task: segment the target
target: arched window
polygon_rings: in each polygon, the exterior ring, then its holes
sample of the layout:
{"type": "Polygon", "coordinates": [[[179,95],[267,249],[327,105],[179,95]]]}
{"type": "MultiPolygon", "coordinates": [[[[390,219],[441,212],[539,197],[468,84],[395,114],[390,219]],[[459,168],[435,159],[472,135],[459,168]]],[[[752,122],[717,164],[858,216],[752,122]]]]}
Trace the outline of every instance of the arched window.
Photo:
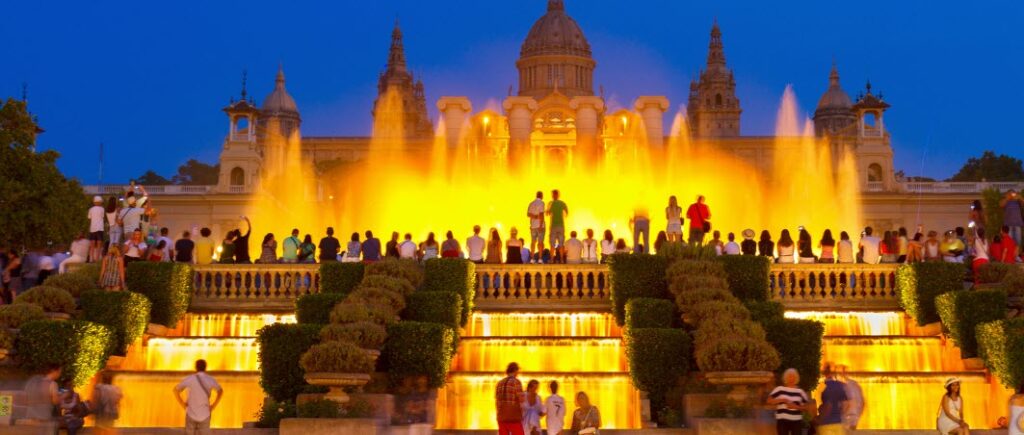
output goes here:
{"type": "Polygon", "coordinates": [[[874,163],[868,166],[868,182],[883,182],[883,171],[881,165],[874,163]]]}
{"type": "Polygon", "coordinates": [[[231,170],[230,177],[230,184],[233,186],[241,186],[245,184],[245,172],[241,167],[236,167],[231,170]]]}
{"type": "Polygon", "coordinates": [[[247,132],[249,125],[249,116],[240,116],[236,118],[236,132],[247,132]]]}
{"type": "Polygon", "coordinates": [[[870,127],[877,127],[877,120],[878,114],[874,112],[865,112],[864,117],[864,125],[870,127]]]}
{"type": "Polygon", "coordinates": [[[721,106],[723,102],[721,94],[716,94],[715,99],[715,105],[717,106],[721,106]]]}

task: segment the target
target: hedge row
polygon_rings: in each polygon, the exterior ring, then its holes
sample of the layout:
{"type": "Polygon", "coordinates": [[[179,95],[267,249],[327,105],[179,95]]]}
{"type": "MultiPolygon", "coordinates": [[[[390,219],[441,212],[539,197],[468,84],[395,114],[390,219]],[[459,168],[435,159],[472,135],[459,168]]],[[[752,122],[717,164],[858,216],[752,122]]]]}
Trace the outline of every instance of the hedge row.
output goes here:
{"type": "Polygon", "coordinates": [[[644,298],[633,298],[628,301],[626,305],[625,324],[628,329],[653,328],[669,328],[673,327],[676,317],[676,308],[674,303],[666,299],[644,298]]]}
{"type": "Polygon", "coordinates": [[[81,293],[82,319],[107,326],[112,331],[111,352],[116,355],[125,355],[129,346],[134,342],[142,337],[148,323],[151,306],[150,301],[143,295],[132,292],[96,290],[89,290],[81,293]]]}
{"type": "Polygon", "coordinates": [[[985,323],[978,326],[976,330],[976,336],[979,348],[979,353],[989,370],[999,378],[1005,388],[1016,389],[1024,380],[1024,318],[1016,318],[1009,320],[1001,320],[985,323]]]}
{"type": "Polygon", "coordinates": [[[109,355],[113,335],[110,329],[105,326],[93,322],[74,320],[68,321],[38,320],[22,325],[15,344],[22,369],[30,371],[38,371],[53,365],[62,367],[61,382],[70,381],[76,386],[85,386],[97,371],[103,368],[109,355]]]}
{"type": "Polygon", "coordinates": [[[648,393],[653,401],[661,403],[665,393],[677,385],[677,380],[688,372],[691,353],[691,338],[685,330],[666,328],[629,328],[626,337],[626,351],[631,379],[635,387],[648,393]]]}
{"type": "Polygon", "coordinates": [[[444,384],[451,360],[456,334],[452,327],[437,323],[402,321],[387,326],[387,337],[382,356],[389,368],[390,379],[391,383],[398,383],[404,378],[411,376],[426,376],[429,388],[441,388],[444,384]]]}
{"type": "Polygon", "coordinates": [[[935,302],[936,297],[947,292],[963,290],[964,266],[957,263],[935,262],[901,264],[896,271],[896,283],[901,307],[921,326],[940,321],[939,315],[936,309],[935,302]]]}
{"type": "Polygon", "coordinates": [[[320,264],[320,288],[323,293],[333,293],[348,294],[358,286],[363,279],[364,275],[364,263],[357,263],[326,262],[320,264]]]}
{"type": "Polygon", "coordinates": [[[402,319],[411,321],[439,323],[457,329],[461,324],[461,318],[463,310],[462,300],[459,294],[445,291],[422,291],[411,294],[407,299],[407,306],[402,319]]]}
{"type": "Polygon", "coordinates": [[[765,301],[769,299],[769,289],[770,261],[768,257],[760,256],[728,255],[718,256],[718,260],[722,263],[726,272],[730,290],[736,297],[744,301],[765,301]]]}
{"type": "Polygon", "coordinates": [[[276,401],[285,401],[292,400],[307,387],[304,377],[305,372],[300,365],[301,356],[311,347],[319,341],[321,325],[299,324],[271,324],[260,329],[257,333],[257,340],[259,347],[260,375],[260,385],[265,392],[276,401]]]}
{"type": "Polygon", "coordinates": [[[127,265],[126,274],[127,287],[131,291],[142,294],[148,298],[152,304],[152,309],[149,322],[173,328],[187,311],[194,289],[194,275],[191,266],[183,263],[169,262],[132,262],[127,265]]]}
{"type": "Polygon", "coordinates": [[[612,292],[613,313],[619,326],[625,325],[625,307],[627,302],[634,297],[659,298],[667,298],[666,272],[668,261],[665,256],[640,254],[615,254],[611,256],[609,271],[611,275],[609,279],[612,292]]]}
{"type": "Polygon", "coordinates": [[[956,344],[960,349],[963,358],[972,358],[978,356],[978,343],[976,337],[976,328],[979,324],[1000,320],[1005,318],[1007,302],[1007,295],[1005,291],[1000,289],[990,290],[956,291],[944,293],[936,298],[935,304],[943,324],[956,344]]]}
{"type": "Polygon", "coordinates": [[[470,314],[473,308],[473,302],[475,295],[475,264],[467,260],[452,258],[439,258],[426,261],[424,273],[425,277],[421,291],[428,292],[452,292],[459,295],[462,302],[459,326],[465,326],[468,322],[470,314]]]}
{"type": "Polygon", "coordinates": [[[304,295],[296,299],[296,316],[298,323],[320,325],[330,323],[330,315],[335,306],[349,295],[345,293],[317,293],[304,295]]]}
{"type": "Polygon", "coordinates": [[[771,318],[761,323],[765,329],[767,341],[778,351],[780,358],[780,363],[776,371],[780,374],[788,368],[794,368],[800,373],[800,387],[806,391],[812,391],[817,387],[820,376],[820,368],[822,364],[822,343],[824,332],[824,325],[820,322],[812,320],[779,318],[771,318]]]}

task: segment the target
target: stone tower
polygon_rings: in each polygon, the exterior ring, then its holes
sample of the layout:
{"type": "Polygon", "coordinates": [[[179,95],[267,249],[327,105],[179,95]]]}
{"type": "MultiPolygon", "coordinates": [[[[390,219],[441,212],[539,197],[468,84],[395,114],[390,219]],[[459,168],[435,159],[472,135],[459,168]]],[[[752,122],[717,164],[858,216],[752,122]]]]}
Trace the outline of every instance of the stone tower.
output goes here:
{"type": "Polygon", "coordinates": [[[850,127],[857,123],[857,116],[853,110],[853,105],[849,96],[841,87],[839,75],[836,66],[833,65],[829,78],[829,87],[819,101],[813,117],[816,136],[850,135],[854,133],[850,127]]]}
{"type": "Polygon", "coordinates": [[[258,177],[258,173],[262,163],[262,159],[257,138],[258,127],[262,129],[260,117],[261,112],[247,92],[246,85],[246,76],[243,72],[242,85],[240,97],[237,101],[232,98],[228,106],[223,109],[229,118],[229,130],[224,142],[219,161],[220,169],[217,188],[218,192],[236,193],[251,192],[258,177]]]}
{"type": "Polygon", "coordinates": [[[566,14],[563,0],[549,0],[546,13],[534,23],[522,45],[519,59],[516,64],[519,74],[519,96],[532,97],[539,101],[555,90],[570,98],[578,96],[593,96],[593,73],[596,63],[592,57],[590,46],[578,24],[566,14]]]}
{"type": "Polygon", "coordinates": [[[740,117],[742,110],[738,99],[735,94],[735,82],[732,71],[727,68],[721,36],[721,32],[716,21],[711,30],[706,69],[699,74],[699,81],[691,81],[690,92],[687,108],[690,128],[695,137],[717,138],[722,137],[735,137],[740,135],[740,117]]]}
{"type": "Polygon", "coordinates": [[[397,21],[392,33],[392,38],[386,68],[379,76],[378,85],[378,95],[374,103],[373,114],[376,119],[384,101],[385,96],[389,90],[396,91],[401,102],[402,114],[402,131],[407,139],[429,139],[433,137],[433,127],[427,112],[424,86],[422,80],[415,80],[413,76],[408,70],[405,57],[402,33],[397,21]]]}

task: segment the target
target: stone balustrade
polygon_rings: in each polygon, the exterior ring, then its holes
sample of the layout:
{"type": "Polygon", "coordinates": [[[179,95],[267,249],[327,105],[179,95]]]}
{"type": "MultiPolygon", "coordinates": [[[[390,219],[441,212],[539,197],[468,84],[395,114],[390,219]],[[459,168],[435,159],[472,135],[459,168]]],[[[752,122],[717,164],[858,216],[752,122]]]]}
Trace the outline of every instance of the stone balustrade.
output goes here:
{"type": "Polygon", "coordinates": [[[899,308],[895,283],[895,275],[898,264],[773,264],[770,270],[770,299],[783,303],[787,308],[846,309],[895,309],[899,308]]]}
{"type": "Polygon", "coordinates": [[[610,306],[610,290],[609,273],[607,265],[591,264],[482,264],[476,266],[476,289],[475,304],[480,307],[493,308],[514,308],[526,305],[536,306],[541,305],[553,309],[586,307],[605,308],[610,306]]]}
{"type": "Polygon", "coordinates": [[[300,296],[319,292],[319,264],[230,264],[218,265],[194,266],[195,274],[195,291],[192,302],[192,308],[199,310],[238,310],[243,308],[248,310],[287,311],[294,309],[294,300],[300,296]]]}

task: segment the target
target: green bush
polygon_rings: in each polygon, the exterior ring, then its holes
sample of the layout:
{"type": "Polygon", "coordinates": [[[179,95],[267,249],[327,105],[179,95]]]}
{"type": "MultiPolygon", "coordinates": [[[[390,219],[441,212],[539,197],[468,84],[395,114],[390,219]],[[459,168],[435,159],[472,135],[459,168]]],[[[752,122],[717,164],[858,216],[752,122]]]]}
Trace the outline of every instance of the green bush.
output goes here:
{"type": "Polygon", "coordinates": [[[407,280],[417,289],[421,287],[424,281],[424,271],[422,266],[415,260],[398,260],[391,258],[368,264],[365,269],[364,277],[369,276],[382,275],[397,278],[403,278],[407,280]]]}
{"type": "Polygon", "coordinates": [[[289,401],[277,401],[272,398],[266,397],[260,410],[257,415],[256,428],[278,428],[282,419],[289,418],[293,418],[297,417],[297,412],[295,404],[289,401]]]}
{"type": "Polygon", "coordinates": [[[1014,389],[1024,381],[1024,318],[1016,318],[1009,320],[1000,320],[981,324],[976,329],[977,340],[979,347],[979,354],[991,372],[998,377],[1005,388],[1014,389]]]}
{"type": "Polygon", "coordinates": [[[14,349],[15,341],[15,335],[7,329],[0,329],[0,349],[8,349],[6,350],[14,349]]]}
{"type": "Polygon", "coordinates": [[[408,296],[404,319],[413,321],[439,323],[447,325],[454,329],[460,326],[462,311],[462,304],[460,296],[456,293],[448,292],[434,292],[420,291],[408,296]]]}
{"type": "Polygon", "coordinates": [[[329,314],[329,319],[330,323],[348,323],[366,321],[373,322],[385,326],[398,321],[399,319],[396,313],[388,306],[350,304],[347,303],[343,304],[336,304],[329,314]]]}
{"type": "Polygon", "coordinates": [[[723,264],[715,261],[701,260],[683,260],[670,263],[666,270],[666,276],[669,282],[680,278],[703,277],[727,279],[728,277],[723,264]]]}
{"type": "Polygon", "coordinates": [[[676,317],[674,304],[670,300],[650,298],[633,298],[626,304],[626,321],[625,325],[629,328],[671,328],[675,322],[676,317]]]}
{"type": "Polygon", "coordinates": [[[459,326],[466,326],[473,308],[473,303],[475,296],[475,264],[467,260],[450,258],[429,259],[425,264],[425,279],[422,291],[430,292],[439,291],[455,292],[459,295],[463,303],[459,326]]]}
{"type": "Polygon", "coordinates": [[[1004,223],[1004,214],[1003,209],[1000,205],[1001,200],[1004,198],[1004,194],[998,188],[990,187],[981,191],[981,200],[983,204],[987,234],[990,241],[997,234],[998,234],[1004,223]]]}
{"type": "Polygon", "coordinates": [[[625,325],[625,306],[629,299],[636,297],[665,298],[667,294],[666,274],[667,262],[666,257],[659,255],[633,254],[615,254],[610,257],[609,278],[612,294],[613,312],[619,326],[625,325]]]}
{"type": "Polygon", "coordinates": [[[323,262],[320,266],[320,288],[322,293],[336,293],[347,294],[356,288],[364,278],[364,263],[323,262]]]}
{"type": "Polygon", "coordinates": [[[126,274],[126,280],[128,289],[146,296],[153,303],[149,322],[174,328],[187,310],[194,290],[194,274],[190,265],[182,263],[170,262],[132,262],[127,265],[126,274]]]}
{"type": "Polygon", "coordinates": [[[658,257],[664,257],[669,264],[681,260],[709,260],[715,258],[717,254],[712,246],[708,245],[696,246],[683,242],[669,242],[663,244],[657,253],[658,257]]]}
{"type": "Polygon", "coordinates": [[[695,353],[698,366],[702,372],[739,371],[774,371],[779,367],[780,357],[778,353],[768,342],[745,337],[723,337],[722,339],[714,341],[703,347],[696,349],[695,353]]]}
{"type": "Polygon", "coordinates": [[[677,297],[682,294],[699,290],[716,290],[729,291],[729,284],[726,278],[708,275],[684,275],[670,278],[669,279],[669,293],[677,297]]]}
{"type": "Polygon", "coordinates": [[[455,332],[451,327],[436,323],[403,321],[387,326],[387,339],[383,352],[393,384],[407,377],[416,376],[426,376],[429,388],[441,388],[444,384],[451,360],[455,332]]]}
{"type": "Polygon", "coordinates": [[[727,419],[742,419],[751,417],[752,410],[749,404],[726,398],[717,398],[711,400],[704,413],[704,418],[727,419]]]}
{"type": "Polygon", "coordinates": [[[724,255],[718,257],[718,261],[723,265],[727,276],[729,287],[733,294],[743,301],[768,301],[769,288],[770,261],[768,257],[758,256],[724,255]]]}
{"type": "Polygon", "coordinates": [[[384,327],[374,323],[365,321],[343,324],[333,324],[325,326],[320,333],[320,342],[339,341],[346,342],[357,345],[359,348],[378,350],[382,347],[386,338],[386,331],[384,327]]]}
{"type": "Polygon", "coordinates": [[[724,289],[699,289],[697,290],[691,290],[678,294],[675,299],[678,309],[684,313],[689,313],[693,311],[695,307],[706,302],[719,301],[727,302],[735,304],[741,303],[732,293],[724,289]]]}
{"type": "Polygon", "coordinates": [[[647,392],[653,401],[660,402],[666,392],[677,385],[678,378],[687,374],[691,351],[690,336],[683,329],[657,328],[630,328],[626,337],[626,354],[629,365],[629,371],[633,383],[639,390],[647,392]]]}
{"type": "Polygon", "coordinates": [[[322,398],[302,403],[297,406],[297,418],[332,419],[342,418],[343,413],[341,404],[330,399],[322,398]]]}
{"type": "Polygon", "coordinates": [[[32,304],[11,304],[9,305],[0,305],[0,329],[8,329],[6,328],[18,329],[22,325],[31,321],[48,319],[42,307],[32,304]]]}
{"type": "Polygon", "coordinates": [[[39,306],[46,312],[50,312],[70,314],[74,312],[76,304],[73,296],[67,291],[59,288],[46,286],[36,286],[23,293],[19,294],[14,300],[14,304],[31,304],[39,306]]]}
{"type": "Polygon", "coordinates": [[[960,349],[963,358],[972,358],[978,356],[978,346],[975,333],[976,326],[983,323],[1004,319],[1007,307],[1007,296],[1005,291],[1000,289],[987,290],[959,291],[948,292],[937,297],[935,303],[943,325],[948,331],[954,342],[960,349]]]}
{"type": "Polygon", "coordinates": [[[766,333],[761,324],[750,320],[738,320],[728,317],[724,317],[720,319],[710,319],[706,320],[708,327],[701,327],[694,332],[694,336],[695,348],[702,348],[717,340],[725,338],[731,339],[735,337],[745,337],[763,341],[766,340],[766,333]]]}
{"type": "Polygon", "coordinates": [[[372,373],[375,369],[375,358],[355,344],[341,341],[330,341],[313,345],[301,357],[300,364],[307,373],[321,372],[332,373],[372,373]]]}
{"type": "Polygon", "coordinates": [[[1002,279],[1001,287],[1007,291],[1009,297],[1020,297],[1024,296],[1024,270],[1018,269],[1013,269],[1002,279]]]}
{"type": "Polygon", "coordinates": [[[977,277],[978,278],[976,284],[990,284],[1002,282],[1012,270],[1017,269],[1016,265],[997,262],[989,262],[979,266],[977,277]]]}
{"type": "MultiPolygon", "coordinates": [[[[713,320],[717,322],[726,322],[732,320],[750,320],[750,313],[743,305],[737,302],[721,301],[710,301],[696,305],[688,312],[692,317],[692,322],[699,327],[703,327],[704,321],[713,320]]],[[[716,327],[713,323],[710,327],[716,327]]]]}
{"type": "Polygon", "coordinates": [[[395,313],[399,312],[405,308],[405,298],[400,294],[383,288],[369,287],[361,285],[348,296],[348,304],[371,305],[381,305],[390,307],[395,313]]]}
{"type": "Polygon", "coordinates": [[[796,368],[800,375],[800,387],[806,391],[813,391],[818,384],[822,362],[822,341],[824,333],[824,325],[820,322],[812,320],[776,318],[763,322],[767,340],[778,353],[780,357],[780,364],[777,371],[780,375],[787,368],[796,368]]]}
{"type": "Polygon", "coordinates": [[[257,340],[259,352],[260,370],[260,385],[267,395],[277,401],[293,401],[308,385],[304,379],[304,372],[299,363],[301,356],[312,346],[318,342],[321,325],[285,324],[276,323],[265,326],[257,332],[257,340]]]}
{"type": "Polygon", "coordinates": [[[95,373],[105,366],[112,337],[111,331],[105,326],[92,322],[75,320],[67,321],[39,320],[22,325],[15,346],[22,368],[29,371],[38,371],[50,365],[58,365],[62,367],[61,382],[70,381],[76,386],[82,387],[88,383],[95,373]]]}
{"type": "Polygon", "coordinates": [[[79,297],[81,293],[87,290],[95,289],[99,287],[99,278],[100,268],[98,264],[84,264],[74,269],[74,271],[56,275],[52,275],[43,282],[43,285],[65,289],[75,297],[79,297]]]}
{"type": "Polygon", "coordinates": [[[896,274],[896,284],[901,306],[920,326],[939,321],[939,316],[935,307],[935,299],[938,295],[951,291],[963,291],[964,268],[963,264],[940,262],[924,262],[899,265],[896,274]]]}
{"type": "Polygon", "coordinates": [[[407,279],[381,275],[371,275],[363,278],[362,282],[359,284],[362,286],[382,288],[389,290],[407,297],[414,293],[416,289],[412,285],[407,279]]]}
{"type": "Polygon", "coordinates": [[[150,301],[144,296],[138,293],[121,291],[89,290],[82,294],[81,301],[83,319],[110,327],[113,334],[112,339],[112,353],[118,355],[125,355],[129,346],[137,340],[141,338],[147,327],[151,305],[150,301]]]}
{"type": "Polygon", "coordinates": [[[743,301],[744,306],[751,312],[751,318],[763,323],[768,320],[783,319],[785,308],[781,303],[773,301],[743,301]]]}
{"type": "Polygon", "coordinates": [[[296,316],[298,323],[305,324],[325,324],[330,323],[331,312],[338,303],[345,299],[349,295],[342,293],[317,293],[304,295],[296,299],[296,316]]]}

